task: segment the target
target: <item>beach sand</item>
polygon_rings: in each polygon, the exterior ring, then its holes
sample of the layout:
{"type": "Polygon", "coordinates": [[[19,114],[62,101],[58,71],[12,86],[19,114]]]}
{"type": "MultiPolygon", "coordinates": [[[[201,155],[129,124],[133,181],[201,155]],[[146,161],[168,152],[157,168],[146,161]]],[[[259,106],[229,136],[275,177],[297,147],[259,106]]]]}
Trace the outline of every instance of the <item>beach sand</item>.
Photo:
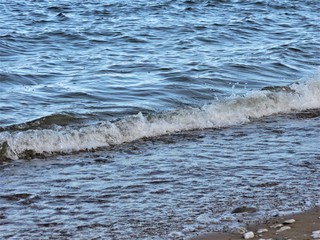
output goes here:
{"type": "MultiPolygon", "coordinates": [[[[246,230],[254,232],[254,238],[249,239],[282,240],[307,240],[320,239],[320,238],[312,238],[312,232],[320,230],[320,206],[315,208],[302,213],[294,214],[289,215],[281,217],[276,217],[268,220],[263,223],[248,226],[246,230]],[[259,234],[256,232],[260,229],[267,229],[268,231],[259,234]],[[292,223],[283,223],[287,220],[291,220],[292,218],[296,221],[292,223]],[[279,231],[284,227],[290,227],[290,229],[279,231]]],[[[192,238],[189,240],[235,240],[244,239],[243,234],[237,233],[210,233],[192,238]]]]}

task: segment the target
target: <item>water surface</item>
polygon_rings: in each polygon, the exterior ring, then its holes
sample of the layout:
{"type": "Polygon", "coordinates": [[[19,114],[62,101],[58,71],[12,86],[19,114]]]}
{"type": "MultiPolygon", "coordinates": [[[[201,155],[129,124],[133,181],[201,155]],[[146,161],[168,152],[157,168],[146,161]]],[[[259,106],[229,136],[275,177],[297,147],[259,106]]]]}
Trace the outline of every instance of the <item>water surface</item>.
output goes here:
{"type": "Polygon", "coordinates": [[[319,74],[320,2],[313,0],[294,1],[260,0],[249,1],[235,0],[198,1],[194,0],[116,1],[65,1],[61,0],[12,2],[0,0],[0,185],[0,238],[12,239],[184,239],[208,231],[232,231],[253,221],[261,220],[275,215],[301,211],[319,204],[319,174],[320,80],[319,74]],[[243,206],[257,208],[255,213],[231,213],[234,209],[243,206]]]}

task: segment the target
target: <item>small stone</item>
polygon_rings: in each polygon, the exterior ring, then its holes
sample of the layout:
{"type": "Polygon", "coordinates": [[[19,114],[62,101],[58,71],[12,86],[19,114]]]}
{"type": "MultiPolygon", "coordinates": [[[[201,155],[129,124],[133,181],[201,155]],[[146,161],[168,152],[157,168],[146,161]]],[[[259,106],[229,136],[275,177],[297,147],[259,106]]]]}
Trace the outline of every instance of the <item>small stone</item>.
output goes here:
{"type": "Polygon", "coordinates": [[[256,232],[259,234],[266,232],[268,232],[268,229],[260,229],[256,232]]]}
{"type": "Polygon", "coordinates": [[[289,219],[287,220],[286,220],[282,223],[287,224],[291,224],[295,222],[295,219],[289,219]]]}
{"type": "Polygon", "coordinates": [[[243,206],[242,207],[238,207],[233,210],[232,212],[233,214],[240,213],[246,213],[244,212],[249,213],[253,213],[257,211],[257,209],[253,207],[249,207],[243,206]]]}
{"type": "Polygon", "coordinates": [[[290,229],[292,228],[288,226],[284,226],[282,227],[278,230],[275,232],[282,232],[290,229]]]}
{"type": "Polygon", "coordinates": [[[283,226],[283,224],[277,224],[270,226],[270,228],[279,228],[283,226]]]}
{"type": "Polygon", "coordinates": [[[241,228],[238,228],[237,232],[238,230],[238,233],[243,234],[247,232],[247,229],[243,227],[239,227],[241,228]]]}
{"type": "Polygon", "coordinates": [[[318,231],[313,231],[311,236],[312,236],[313,239],[320,239],[320,230],[316,230],[318,231]]]}
{"type": "Polygon", "coordinates": [[[244,234],[243,237],[245,239],[249,239],[254,238],[254,233],[252,232],[248,232],[244,234]]]}

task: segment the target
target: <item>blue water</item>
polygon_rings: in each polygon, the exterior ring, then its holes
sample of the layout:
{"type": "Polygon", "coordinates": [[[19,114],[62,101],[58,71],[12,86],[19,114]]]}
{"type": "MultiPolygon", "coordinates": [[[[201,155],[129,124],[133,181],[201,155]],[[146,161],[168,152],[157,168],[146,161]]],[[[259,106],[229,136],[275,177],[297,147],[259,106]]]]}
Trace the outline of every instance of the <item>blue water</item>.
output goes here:
{"type": "Polygon", "coordinates": [[[12,1],[0,0],[0,183],[3,188],[0,193],[0,238],[13,239],[40,239],[45,238],[68,239],[184,239],[208,231],[234,230],[250,221],[258,221],[273,215],[299,211],[319,204],[319,180],[320,74],[320,2],[316,0],[291,1],[265,0],[244,1],[240,0],[199,1],[195,0],[121,1],[12,1]],[[232,210],[240,205],[249,205],[258,208],[257,214],[231,215],[232,210]]]}

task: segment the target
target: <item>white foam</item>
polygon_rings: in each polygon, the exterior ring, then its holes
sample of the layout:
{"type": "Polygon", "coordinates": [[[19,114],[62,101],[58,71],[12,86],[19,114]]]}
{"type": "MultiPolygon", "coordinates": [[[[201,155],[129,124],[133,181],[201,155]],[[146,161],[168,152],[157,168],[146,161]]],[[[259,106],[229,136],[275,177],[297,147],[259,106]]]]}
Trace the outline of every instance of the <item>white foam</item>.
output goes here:
{"type": "Polygon", "coordinates": [[[33,130],[10,132],[9,131],[0,133],[0,146],[6,144],[5,150],[0,150],[7,158],[16,159],[20,157],[25,151],[30,150],[35,153],[39,154],[48,153],[67,153],[84,150],[93,149],[129,142],[145,137],[152,137],[188,130],[193,130],[211,128],[219,128],[246,123],[253,119],[280,113],[287,113],[297,110],[303,110],[315,108],[320,108],[320,81],[314,79],[302,83],[298,83],[291,85],[289,91],[255,91],[248,92],[245,96],[240,96],[234,97],[203,106],[202,108],[191,108],[178,110],[155,115],[146,116],[141,113],[127,117],[115,122],[106,122],[99,124],[87,126],[77,129],[73,129],[69,127],[61,127],[53,129],[33,130]]]}

